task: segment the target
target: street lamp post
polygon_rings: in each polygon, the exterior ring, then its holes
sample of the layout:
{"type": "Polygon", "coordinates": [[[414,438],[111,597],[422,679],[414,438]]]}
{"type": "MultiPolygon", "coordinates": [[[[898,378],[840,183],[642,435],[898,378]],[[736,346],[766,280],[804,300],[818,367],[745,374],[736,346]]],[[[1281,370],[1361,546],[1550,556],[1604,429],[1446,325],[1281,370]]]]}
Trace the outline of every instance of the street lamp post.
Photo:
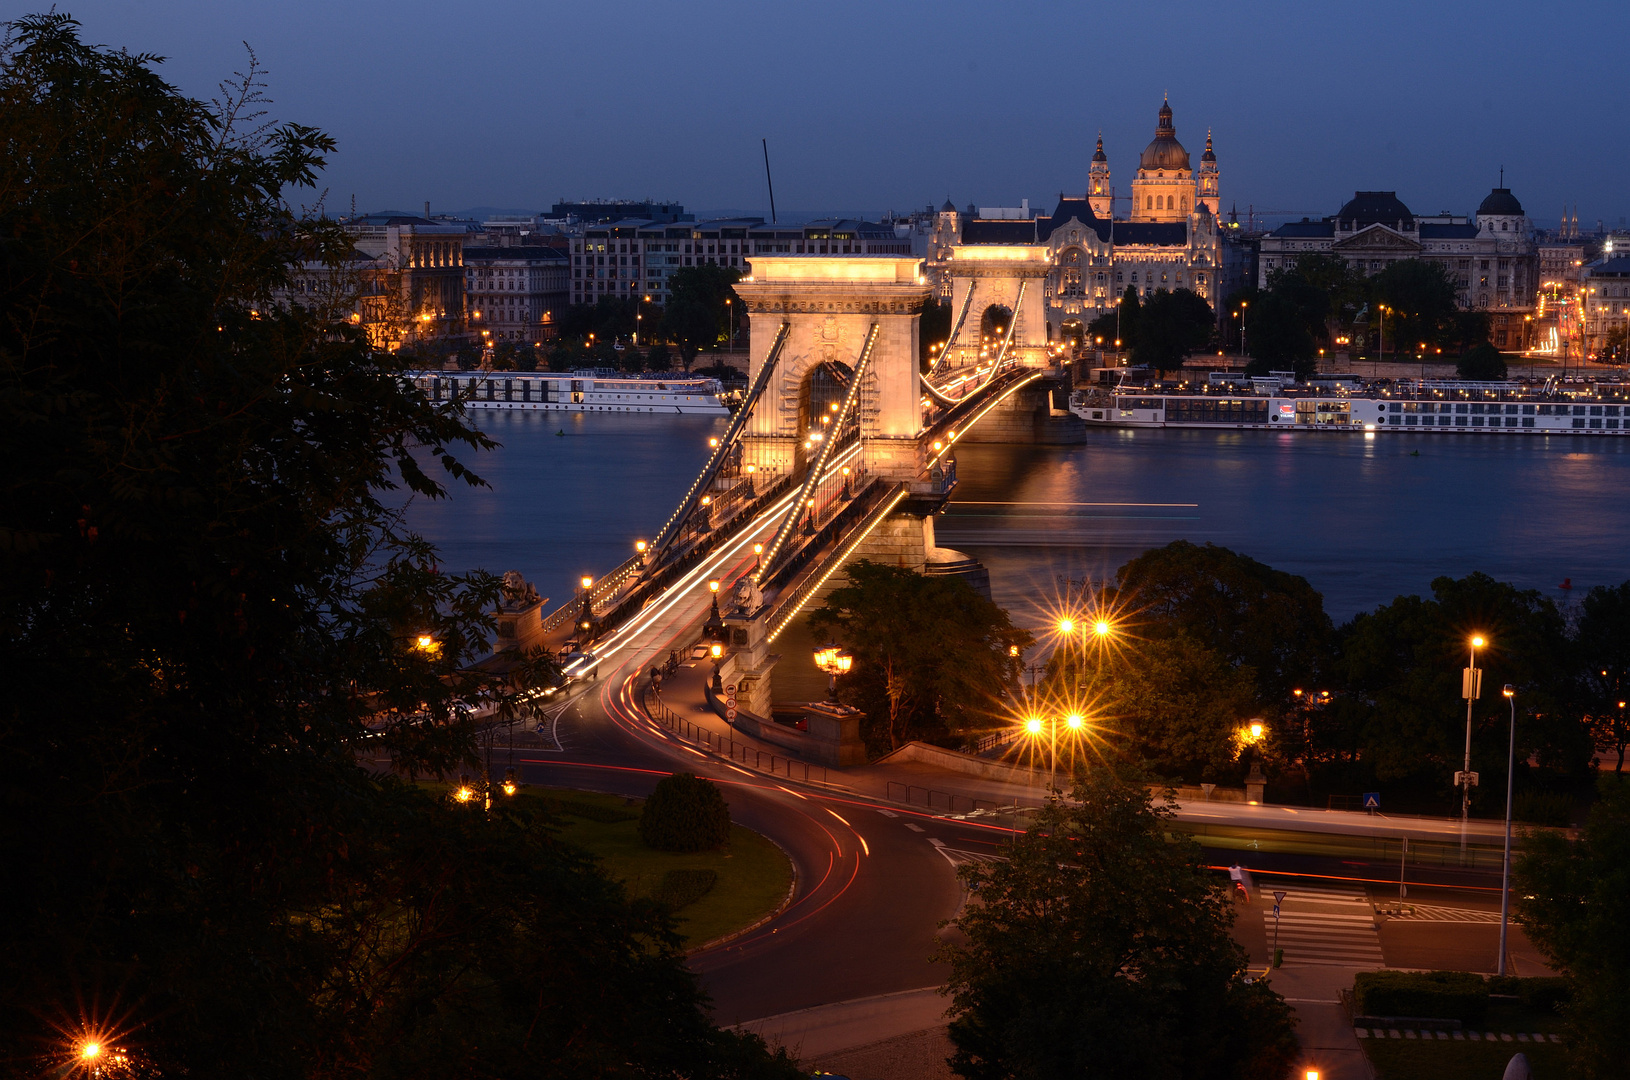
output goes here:
{"type": "Polygon", "coordinates": [[[1240,358],[1243,366],[1246,361],[1246,310],[1248,307],[1248,301],[1242,300],[1240,303],[1239,317],[1241,322],[1241,349],[1240,358]]]}
{"type": "Polygon", "coordinates": [[[1463,770],[1456,778],[1463,794],[1462,803],[1461,856],[1464,863],[1468,841],[1469,821],[1469,808],[1471,789],[1475,781],[1470,766],[1473,707],[1480,694],[1481,672],[1476,666],[1476,651],[1487,643],[1481,635],[1474,635],[1470,640],[1470,664],[1463,672],[1462,696],[1467,700],[1467,715],[1463,770]]]}
{"type": "Polygon", "coordinates": [[[1507,683],[1502,691],[1510,705],[1510,721],[1508,755],[1508,781],[1507,785],[1502,880],[1501,924],[1497,973],[1502,976],[1506,974],[1507,940],[1507,931],[1509,915],[1513,781],[1514,773],[1515,687],[1507,683]]]}
{"type": "Polygon", "coordinates": [[[847,674],[852,668],[853,657],[834,642],[830,642],[814,651],[813,656],[815,664],[828,676],[828,700],[836,703],[836,678],[840,675],[847,674]]]}

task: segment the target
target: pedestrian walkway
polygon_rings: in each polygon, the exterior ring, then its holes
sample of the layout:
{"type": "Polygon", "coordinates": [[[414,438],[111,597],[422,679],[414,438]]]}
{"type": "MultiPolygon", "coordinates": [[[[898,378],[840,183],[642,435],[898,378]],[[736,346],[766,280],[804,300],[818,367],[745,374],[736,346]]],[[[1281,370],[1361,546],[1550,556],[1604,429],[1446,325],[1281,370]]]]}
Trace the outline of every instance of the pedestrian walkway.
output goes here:
{"type": "MultiPolygon", "coordinates": [[[[1297,885],[1277,890],[1285,893],[1277,920],[1270,906],[1263,910],[1264,928],[1270,948],[1274,946],[1277,921],[1277,947],[1283,951],[1283,963],[1288,966],[1313,964],[1380,968],[1384,962],[1373,910],[1363,890],[1352,887],[1297,885]]],[[[1264,900],[1270,898],[1276,887],[1264,881],[1259,887],[1264,900]]]]}

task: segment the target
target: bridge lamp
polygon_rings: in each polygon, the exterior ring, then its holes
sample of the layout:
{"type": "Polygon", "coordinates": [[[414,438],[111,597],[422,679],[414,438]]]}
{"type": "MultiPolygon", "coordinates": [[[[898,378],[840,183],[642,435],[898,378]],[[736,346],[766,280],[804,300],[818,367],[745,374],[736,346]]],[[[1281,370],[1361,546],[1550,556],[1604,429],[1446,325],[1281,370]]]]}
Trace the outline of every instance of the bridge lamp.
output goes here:
{"type": "Polygon", "coordinates": [[[708,438],[708,445],[712,448],[716,449],[719,445],[719,440],[717,436],[708,438]]]}
{"type": "Polygon", "coordinates": [[[943,449],[943,443],[939,440],[935,440],[933,444],[934,450],[937,452],[943,449]]]}
{"type": "Polygon", "coordinates": [[[705,506],[709,506],[713,500],[710,495],[704,495],[700,501],[700,505],[705,506]]]}
{"type": "Polygon", "coordinates": [[[636,541],[634,546],[637,553],[642,556],[645,554],[648,549],[648,543],[642,539],[636,541]]]}
{"type": "Polygon", "coordinates": [[[816,666],[828,675],[829,684],[828,688],[829,700],[836,700],[835,692],[836,678],[847,673],[852,669],[853,657],[834,642],[830,642],[814,650],[813,657],[816,666]]]}
{"type": "Polygon", "coordinates": [[[583,589],[587,590],[591,588],[593,584],[593,579],[589,576],[585,576],[580,579],[580,584],[583,589]]]}

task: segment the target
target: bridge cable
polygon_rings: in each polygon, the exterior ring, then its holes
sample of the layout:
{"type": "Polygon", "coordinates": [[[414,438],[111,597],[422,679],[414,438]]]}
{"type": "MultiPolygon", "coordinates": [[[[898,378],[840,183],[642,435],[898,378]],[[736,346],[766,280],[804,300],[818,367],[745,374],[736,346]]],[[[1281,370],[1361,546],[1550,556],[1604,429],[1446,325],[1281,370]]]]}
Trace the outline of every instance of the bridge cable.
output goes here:
{"type": "Polygon", "coordinates": [[[719,444],[673,514],[657,536],[646,559],[647,573],[659,565],[662,556],[677,537],[700,497],[712,483],[730,452],[735,446],[758,400],[768,386],[782,351],[790,335],[790,321],[784,321],[779,328],[759,374],[738,408],[719,444]]]}
{"type": "Polygon", "coordinates": [[[754,584],[761,584],[768,577],[778,555],[806,509],[810,494],[821,479],[828,459],[835,450],[839,433],[843,428],[858,399],[864,376],[880,332],[879,324],[874,322],[869,330],[852,375],[848,392],[828,436],[822,440],[814,462],[810,465],[795,502],[782,522],[754,574],[754,584]]]}

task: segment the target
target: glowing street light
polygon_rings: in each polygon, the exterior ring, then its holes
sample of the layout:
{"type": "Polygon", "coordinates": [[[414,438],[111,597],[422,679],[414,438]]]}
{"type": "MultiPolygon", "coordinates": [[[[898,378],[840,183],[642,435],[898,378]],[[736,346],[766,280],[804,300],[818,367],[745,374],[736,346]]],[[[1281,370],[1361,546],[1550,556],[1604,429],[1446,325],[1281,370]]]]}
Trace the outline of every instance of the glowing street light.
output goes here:
{"type": "Polygon", "coordinates": [[[829,683],[828,690],[829,700],[836,701],[836,678],[847,673],[852,669],[853,657],[834,642],[830,642],[814,651],[813,658],[817,667],[827,674],[829,683]]]}
{"type": "Polygon", "coordinates": [[[1480,694],[1482,672],[1476,667],[1476,652],[1487,645],[1487,639],[1480,633],[1470,637],[1470,655],[1469,666],[1463,670],[1462,695],[1467,703],[1467,719],[1463,766],[1461,773],[1454,778],[1463,791],[1462,808],[1461,852],[1463,858],[1468,841],[1470,792],[1475,781],[1470,767],[1473,707],[1480,694]]]}
{"type": "Polygon", "coordinates": [[[1085,726],[1085,719],[1081,714],[1075,713],[1071,713],[1065,719],[1066,726],[1073,731],[1079,731],[1085,726]]]}

